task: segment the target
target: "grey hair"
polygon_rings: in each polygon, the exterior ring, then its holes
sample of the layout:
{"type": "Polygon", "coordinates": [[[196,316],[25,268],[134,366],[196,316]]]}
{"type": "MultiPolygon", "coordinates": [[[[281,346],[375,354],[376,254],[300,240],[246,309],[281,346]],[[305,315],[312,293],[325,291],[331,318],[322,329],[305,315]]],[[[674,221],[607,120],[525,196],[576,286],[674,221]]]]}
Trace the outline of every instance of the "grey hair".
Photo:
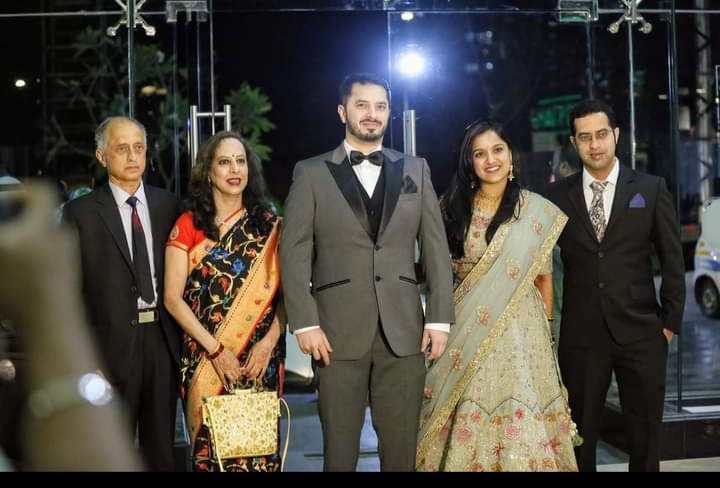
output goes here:
{"type": "Polygon", "coordinates": [[[112,116],[106,118],[99,124],[95,130],[94,139],[95,137],[96,148],[105,152],[107,139],[107,132],[109,127],[113,122],[122,120],[131,122],[141,129],[147,146],[147,133],[144,125],[135,119],[125,116],[112,116]]]}

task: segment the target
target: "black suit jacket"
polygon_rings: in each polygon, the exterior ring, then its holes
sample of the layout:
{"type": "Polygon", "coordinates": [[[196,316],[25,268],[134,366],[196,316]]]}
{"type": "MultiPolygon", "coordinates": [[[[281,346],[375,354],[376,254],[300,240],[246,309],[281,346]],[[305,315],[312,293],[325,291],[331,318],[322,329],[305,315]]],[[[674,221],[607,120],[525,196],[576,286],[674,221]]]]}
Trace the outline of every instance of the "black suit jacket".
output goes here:
{"type": "Polygon", "coordinates": [[[616,341],[623,344],[643,339],[660,333],[663,327],[678,333],[681,327],[685,298],[684,266],[678,223],[670,194],[663,179],[621,166],[609,221],[602,243],[598,243],[590,221],[582,187],[582,171],[550,186],[547,196],[569,216],[569,221],[559,239],[564,267],[564,289],[560,343],[589,345],[605,322],[616,341]],[[656,298],[651,258],[654,247],[660,262],[662,281],[659,304],[656,298]]]}
{"type": "MultiPolygon", "coordinates": [[[[63,221],[75,228],[79,237],[82,272],[82,292],[88,319],[93,328],[112,381],[124,382],[133,360],[133,328],[137,327],[138,310],[137,303],[139,294],[133,274],[131,258],[118,209],[109,186],[105,184],[91,193],[67,203],[63,209],[63,221]]],[[[162,189],[144,185],[149,208],[152,230],[154,262],[158,289],[157,297],[160,322],[168,352],[175,362],[179,362],[180,340],[179,328],[162,305],[164,274],[164,257],[165,243],[180,211],[179,199],[162,189]]]]}

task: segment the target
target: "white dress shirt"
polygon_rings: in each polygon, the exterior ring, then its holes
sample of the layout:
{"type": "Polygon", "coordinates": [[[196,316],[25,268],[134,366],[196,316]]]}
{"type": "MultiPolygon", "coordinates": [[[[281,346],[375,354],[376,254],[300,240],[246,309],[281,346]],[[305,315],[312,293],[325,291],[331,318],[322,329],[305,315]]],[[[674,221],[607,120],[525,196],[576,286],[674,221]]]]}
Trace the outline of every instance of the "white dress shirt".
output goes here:
{"type": "MultiPolygon", "coordinates": [[[[366,158],[362,163],[354,165],[352,167],[359,181],[369,197],[372,197],[379,178],[381,173],[382,167],[371,163],[366,158]]],[[[351,151],[360,151],[355,148],[346,140],[344,140],[344,146],[349,160],[351,151]]],[[[370,152],[381,151],[383,146],[379,145],[370,152]]]]}
{"type": "MultiPolygon", "coordinates": [[[[381,173],[382,167],[371,163],[366,158],[362,163],[355,165],[351,165],[360,183],[369,197],[372,197],[374,191],[381,173]]],[[[424,329],[432,330],[436,330],[444,332],[449,332],[450,324],[440,323],[426,323],[424,329]]],[[[343,142],[349,160],[351,151],[358,151],[358,149],[354,148],[346,139],[343,142]]],[[[319,328],[319,324],[302,328],[295,331],[295,335],[308,331],[319,328]]],[[[381,151],[383,145],[379,145],[370,152],[381,151]]]]}
{"type": "MultiPolygon", "coordinates": [[[[606,225],[608,224],[611,212],[619,174],[619,161],[615,157],[614,166],[605,181],[609,183],[608,184],[603,192],[603,200],[605,221],[606,225]]],[[[583,191],[588,212],[590,211],[593,195],[593,191],[590,185],[597,180],[587,172],[585,168],[582,169],[582,179],[583,191]]]]}
{"type": "MultiPolygon", "coordinates": [[[[157,306],[157,298],[158,290],[156,272],[154,263],[154,259],[152,231],[149,209],[142,181],[134,195],[138,200],[136,206],[143,228],[150,264],[152,280],[156,299],[151,303],[147,303],[138,297],[138,308],[141,309],[151,308],[157,306]]],[[[131,195],[118,186],[109,181],[110,188],[115,201],[118,207],[131,258],[133,258],[132,233],[132,208],[126,201],[131,195]]]]}

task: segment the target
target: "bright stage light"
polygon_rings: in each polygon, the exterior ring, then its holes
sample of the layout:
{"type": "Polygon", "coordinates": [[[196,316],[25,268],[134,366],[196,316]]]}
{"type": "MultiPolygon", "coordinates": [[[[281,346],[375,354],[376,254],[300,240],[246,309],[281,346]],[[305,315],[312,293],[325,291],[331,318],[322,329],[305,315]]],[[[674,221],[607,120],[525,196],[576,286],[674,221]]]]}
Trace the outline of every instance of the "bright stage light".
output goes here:
{"type": "Polygon", "coordinates": [[[398,68],[400,73],[408,77],[416,77],[422,74],[425,70],[427,62],[423,55],[416,51],[408,51],[401,54],[398,59],[398,68]]]}

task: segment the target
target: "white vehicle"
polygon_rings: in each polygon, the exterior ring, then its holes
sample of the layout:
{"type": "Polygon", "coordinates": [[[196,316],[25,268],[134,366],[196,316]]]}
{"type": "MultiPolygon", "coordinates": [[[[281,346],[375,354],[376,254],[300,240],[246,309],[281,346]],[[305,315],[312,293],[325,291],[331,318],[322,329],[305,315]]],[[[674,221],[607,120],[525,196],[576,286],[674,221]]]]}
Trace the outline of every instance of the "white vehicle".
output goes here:
{"type": "Polygon", "coordinates": [[[703,205],[700,216],[701,233],[696,246],[694,261],[694,273],[693,277],[695,297],[699,307],[704,315],[714,318],[720,318],[720,199],[713,199],[703,205]]]}

